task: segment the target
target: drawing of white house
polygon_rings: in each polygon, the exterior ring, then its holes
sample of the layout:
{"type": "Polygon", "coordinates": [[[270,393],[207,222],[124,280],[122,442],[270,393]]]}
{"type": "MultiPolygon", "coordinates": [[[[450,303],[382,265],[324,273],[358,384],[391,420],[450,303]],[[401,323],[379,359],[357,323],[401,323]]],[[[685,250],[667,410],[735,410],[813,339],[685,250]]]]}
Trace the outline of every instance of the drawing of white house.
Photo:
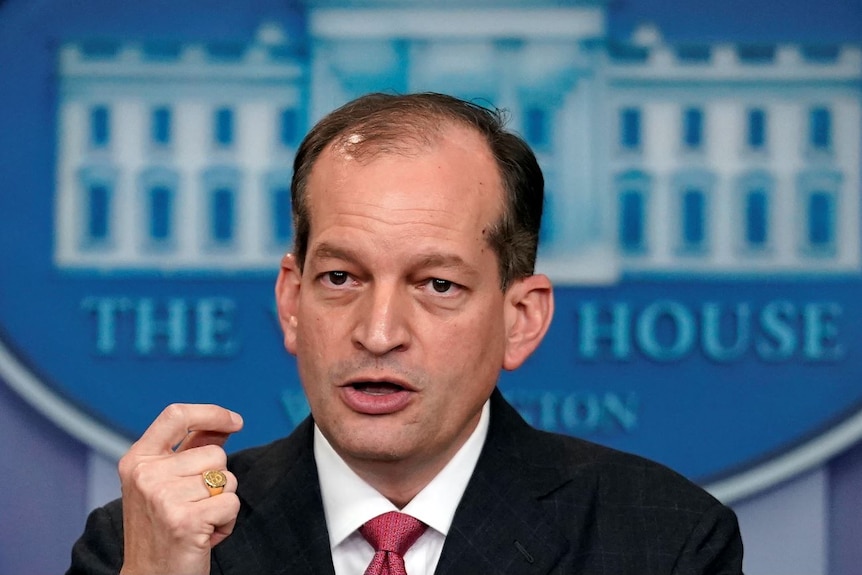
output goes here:
{"type": "Polygon", "coordinates": [[[108,47],[97,50],[70,44],[62,49],[55,257],[58,267],[106,270],[227,270],[271,267],[273,254],[282,251],[291,238],[289,186],[293,153],[305,130],[305,66],[284,48],[289,45],[280,28],[265,24],[252,45],[179,45],[153,50],[139,45],[108,47]]]}
{"type": "Polygon", "coordinates": [[[102,51],[70,42],[61,49],[55,260],[60,269],[108,272],[184,271],[191,273],[268,270],[290,243],[289,186],[293,151],[307,128],[329,110],[366,91],[441,91],[508,109],[512,125],[535,148],[546,176],[547,205],[539,267],[561,284],[612,283],[629,273],[736,276],[741,274],[856,273],[860,271],[859,203],[862,54],[858,46],[763,44],[666,44],[657,29],[645,24],[625,45],[607,39],[604,6],[596,2],[495,4],[481,1],[433,5],[379,0],[372,2],[310,2],[307,6],[307,49],[299,50],[278,24],[264,22],[253,40],[228,46],[182,42],[164,53],[123,41],[102,51]]]}

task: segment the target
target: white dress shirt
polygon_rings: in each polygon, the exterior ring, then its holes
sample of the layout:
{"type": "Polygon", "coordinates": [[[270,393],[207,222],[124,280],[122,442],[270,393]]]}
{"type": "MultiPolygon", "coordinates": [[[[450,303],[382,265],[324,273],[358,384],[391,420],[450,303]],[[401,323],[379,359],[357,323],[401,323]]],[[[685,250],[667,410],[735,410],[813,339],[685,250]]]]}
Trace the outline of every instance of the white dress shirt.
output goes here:
{"type": "Polygon", "coordinates": [[[352,471],[336,452],[315,425],[314,434],[314,453],[319,477],[324,510],[336,575],[362,575],[376,552],[358,531],[359,527],[372,518],[390,511],[400,511],[423,521],[429,527],[404,556],[407,575],[433,575],[456,510],[476,465],[488,432],[490,405],[487,401],[482,410],[478,425],[465,443],[433,480],[401,510],[352,471]]]}

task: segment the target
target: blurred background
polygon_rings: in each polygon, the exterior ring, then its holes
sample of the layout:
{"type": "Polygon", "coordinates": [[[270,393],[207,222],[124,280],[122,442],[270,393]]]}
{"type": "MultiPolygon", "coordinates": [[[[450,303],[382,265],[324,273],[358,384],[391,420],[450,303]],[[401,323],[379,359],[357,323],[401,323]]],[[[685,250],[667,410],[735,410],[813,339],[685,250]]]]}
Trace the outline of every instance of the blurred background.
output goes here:
{"type": "Polygon", "coordinates": [[[365,92],[441,91],[506,110],[509,124],[533,146],[545,173],[547,199],[539,266],[556,283],[557,317],[540,351],[520,371],[504,374],[499,386],[529,422],[544,429],[570,434],[659,460],[698,482],[737,511],[743,531],[748,575],[856,575],[862,552],[856,540],[862,526],[862,354],[860,151],[862,136],[862,0],[684,2],[680,0],[489,0],[418,2],[414,0],[80,1],[0,0],[0,504],[0,575],[63,573],[89,510],[119,495],[115,462],[166,404],[178,401],[219,403],[243,414],[247,427],[227,443],[230,451],[285,436],[308,412],[291,358],[283,351],[271,295],[279,261],[292,242],[289,187],[293,155],[306,130],[326,112],[365,92]]]}

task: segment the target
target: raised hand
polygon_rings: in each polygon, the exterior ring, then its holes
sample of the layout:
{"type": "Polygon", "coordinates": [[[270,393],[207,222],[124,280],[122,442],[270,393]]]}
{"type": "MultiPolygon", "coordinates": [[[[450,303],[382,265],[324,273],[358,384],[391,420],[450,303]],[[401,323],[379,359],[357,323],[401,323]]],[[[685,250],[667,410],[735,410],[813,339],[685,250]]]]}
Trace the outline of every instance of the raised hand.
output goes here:
{"type": "Polygon", "coordinates": [[[240,505],[236,492],[237,482],[235,476],[226,470],[226,454],[222,447],[228,436],[242,428],[242,418],[236,413],[215,405],[174,404],[166,408],[119,462],[119,471],[122,487],[124,538],[124,562],[121,575],[193,575],[210,573],[210,550],[232,533],[240,505]],[[223,471],[227,480],[222,493],[212,496],[204,481],[203,474],[211,469],[223,471]]]}

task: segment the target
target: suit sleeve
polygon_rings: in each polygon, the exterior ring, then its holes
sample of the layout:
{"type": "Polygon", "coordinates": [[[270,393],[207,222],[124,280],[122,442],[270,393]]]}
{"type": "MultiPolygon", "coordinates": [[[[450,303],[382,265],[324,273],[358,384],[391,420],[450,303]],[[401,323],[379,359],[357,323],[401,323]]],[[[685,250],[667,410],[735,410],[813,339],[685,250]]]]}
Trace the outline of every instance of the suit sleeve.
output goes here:
{"type": "Polygon", "coordinates": [[[717,503],[705,513],[692,530],[684,546],[673,571],[673,575],[742,575],[743,545],[737,519],[733,511],[727,507],[717,503]]]}
{"type": "Polygon", "coordinates": [[[71,565],[65,575],[119,575],[123,560],[123,537],[121,507],[120,501],[118,500],[103,507],[95,509],[88,517],[84,533],[73,546],[72,552],[71,565]]]}

